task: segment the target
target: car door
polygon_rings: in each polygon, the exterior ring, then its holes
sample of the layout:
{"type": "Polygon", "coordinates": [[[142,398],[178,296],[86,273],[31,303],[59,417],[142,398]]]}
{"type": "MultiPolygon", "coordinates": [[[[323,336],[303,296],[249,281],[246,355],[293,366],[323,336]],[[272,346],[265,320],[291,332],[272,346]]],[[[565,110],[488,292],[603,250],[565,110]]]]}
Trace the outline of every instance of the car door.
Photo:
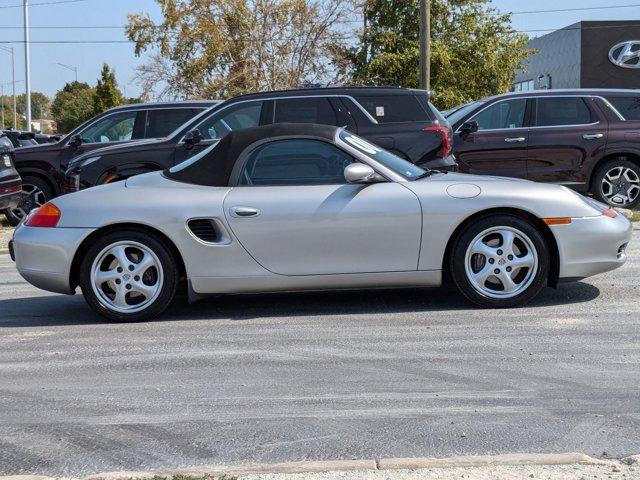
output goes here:
{"type": "Polygon", "coordinates": [[[188,145],[182,139],[176,147],[174,157],[174,163],[176,164],[181,162],[200,152],[214,143],[216,143],[226,134],[235,129],[254,127],[262,124],[263,110],[264,102],[260,100],[255,101],[245,101],[232,104],[227,107],[215,111],[193,128],[199,130],[203,140],[194,145],[188,145]]]}
{"type": "Polygon", "coordinates": [[[528,115],[527,114],[528,98],[510,98],[491,104],[466,120],[467,122],[474,121],[478,123],[478,131],[470,134],[463,134],[459,127],[454,134],[454,153],[458,161],[460,170],[466,173],[495,175],[522,178],[527,178],[527,152],[529,141],[528,115]]]}
{"type": "Polygon", "coordinates": [[[601,121],[592,103],[593,97],[567,96],[542,96],[535,99],[534,118],[529,140],[528,163],[528,178],[535,181],[573,184],[585,182],[583,165],[592,158],[601,156],[606,146],[607,126],[606,121],[601,121]]]}
{"type": "Polygon", "coordinates": [[[258,147],[248,155],[238,175],[237,184],[226,197],[224,203],[225,214],[234,234],[251,256],[267,270],[280,275],[313,275],[409,271],[417,269],[422,224],[420,204],[416,196],[399,183],[349,184],[344,180],[344,167],[355,160],[347,153],[325,141],[313,139],[288,139],[269,142],[258,147]]]}

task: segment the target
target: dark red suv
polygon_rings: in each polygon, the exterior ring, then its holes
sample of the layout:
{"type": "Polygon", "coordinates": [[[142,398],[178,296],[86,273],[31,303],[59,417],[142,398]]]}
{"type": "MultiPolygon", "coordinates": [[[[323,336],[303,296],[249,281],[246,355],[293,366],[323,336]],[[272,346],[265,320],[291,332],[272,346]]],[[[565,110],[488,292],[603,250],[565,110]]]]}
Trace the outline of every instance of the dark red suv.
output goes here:
{"type": "Polygon", "coordinates": [[[575,90],[546,90],[511,93],[484,99],[453,110],[447,117],[454,131],[454,153],[463,172],[524,178],[536,181],[562,184],[579,191],[592,193],[597,199],[613,206],[633,208],[640,204],[640,92],[634,90],[579,89],[575,90]]]}

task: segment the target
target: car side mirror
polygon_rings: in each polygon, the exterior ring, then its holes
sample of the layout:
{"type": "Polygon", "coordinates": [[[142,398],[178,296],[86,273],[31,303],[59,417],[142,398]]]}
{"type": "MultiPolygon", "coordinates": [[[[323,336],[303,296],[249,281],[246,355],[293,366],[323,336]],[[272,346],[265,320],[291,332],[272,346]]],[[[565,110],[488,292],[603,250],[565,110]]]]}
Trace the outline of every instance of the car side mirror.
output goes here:
{"type": "Polygon", "coordinates": [[[347,182],[356,184],[369,183],[374,183],[381,180],[380,179],[379,175],[375,172],[373,168],[368,165],[361,163],[351,163],[344,168],[344,176],[347,182]]]}
{"type": "Polygon", "coordinates": [[[202,141],[203,137],[199,129],[195,129],[186,133],[184,138],[184,142],[187,147],[190,148],[202,141]]]}
{"type": "Polygon", "coordinates": [[[479,126],[477,122],[478,121],[467,121],[469,122],[464,122],[460,128],[460,136],[464,138],[465,137],[477,132],[479,130],[479,126]]]}
{"type": "Polygon", "coordinates": [[[83,141],[81,136],[82,135],[78,134],[72,137],[69,143],[69,147],[70,146],[73,148],[78,148],[82,145],[83,141]]]}

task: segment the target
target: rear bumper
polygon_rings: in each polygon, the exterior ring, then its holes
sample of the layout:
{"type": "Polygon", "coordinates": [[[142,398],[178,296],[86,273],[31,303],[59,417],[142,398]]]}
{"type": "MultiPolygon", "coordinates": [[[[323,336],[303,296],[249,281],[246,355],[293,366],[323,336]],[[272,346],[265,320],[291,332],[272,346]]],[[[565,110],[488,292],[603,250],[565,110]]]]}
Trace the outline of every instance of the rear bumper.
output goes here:
{"type": "Polygon", "coordinates": [[[613,219],[605,216],[572,219],[572,223],[568,225],[559,225],[550,227],[556,239],[559,251],[560,269],[559,275],[560,279],[580,279],[613,270],[622,266],[627,261],[626,247],[631,238],[633,226],[622,214],[613,219]]]}
{"type": "Polygon", "coordinates": [[[0,181],[0,210],[15,208],[20,202],[22,186],[20,177],[19,177],[8,180],[0,181]]]}
{"type": "Polygon", "coordinates": [[[70,294],[75,293],[70,284],[71,268],[74,256],[83,240],[91,233],[94,229],[74,228],[35,228],[21,225],[15,230],[12,246],[18,272],[28,282],[41,289],[57,293],[70,294]]]}

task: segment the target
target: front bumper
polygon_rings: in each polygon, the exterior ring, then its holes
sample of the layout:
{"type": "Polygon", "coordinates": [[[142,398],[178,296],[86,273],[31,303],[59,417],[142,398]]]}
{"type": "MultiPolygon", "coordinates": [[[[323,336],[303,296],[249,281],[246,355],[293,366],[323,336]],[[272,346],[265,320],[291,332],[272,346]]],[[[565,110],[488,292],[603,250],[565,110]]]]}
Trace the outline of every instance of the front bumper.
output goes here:
{"type": "Polygon", "coordinates": [[[74,256],[83,240],[94,230],[82,228],[40,228],[28,227],[22,224],[15,231],[12,246],[18,272],[28,282],[41,289],[53,292],[67,294],[73,294],[75,290],[70,285],[71,268],[74,256]]]}
{"type": "Polygon", "coordinates": [[[559,251],[560,268],[559,275],[560,279],[580,279],[613,270],[622,266],[627,261],[626,248],[632,236],[633,226],[623,215],[619,214],[615,219],[605,216],[578,218],[572,219],[572,223],[568,225],[558,225],[550,227],[556,239],[559,251]]]}

